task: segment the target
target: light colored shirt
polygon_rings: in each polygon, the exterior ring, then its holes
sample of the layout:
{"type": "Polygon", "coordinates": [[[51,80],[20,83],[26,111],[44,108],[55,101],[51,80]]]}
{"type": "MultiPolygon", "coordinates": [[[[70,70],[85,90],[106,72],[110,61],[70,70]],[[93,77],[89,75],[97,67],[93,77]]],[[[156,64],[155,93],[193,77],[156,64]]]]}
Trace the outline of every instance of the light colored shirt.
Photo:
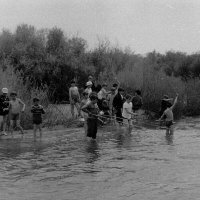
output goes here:
{"type": "Polygon", "coordinates": [[[92,89],[91,88],[87,88],[86,87],[85,92],[88,93],[89,96],[92,92],[92,89]]]}
{"type": "Polygon", "coordinates": [[[99,91],[98,95],[98,99],[100,99],[100,100],[104,98],[105,100],[107,96],[107,93],[105,89],[103,88],[99,91]]]}
{"type": "Polygon", "coordinates": [[[125,102],[123,105],[123,109],[122,116],[127,119],[131,119],[131,114],[128,112],[132,112],[132,102],[128,103],[129,102],[125,102]]]}

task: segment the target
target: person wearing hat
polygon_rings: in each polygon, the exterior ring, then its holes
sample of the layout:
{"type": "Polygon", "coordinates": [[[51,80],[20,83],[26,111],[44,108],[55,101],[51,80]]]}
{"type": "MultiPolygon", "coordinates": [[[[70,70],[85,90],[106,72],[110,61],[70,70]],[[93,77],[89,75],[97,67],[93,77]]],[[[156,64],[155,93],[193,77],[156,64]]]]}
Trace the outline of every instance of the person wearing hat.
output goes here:
{"type": "Polygon", "coordinates": [[[2,95],[0,97],[0,123],[2,126],[3,130],[2,134],[4,135],[8,135],[6,133],[6,126],[8,118],[9,109],[9,105],[8,90],[7,88],[2,88],[2,95]]]}
{"type": "Polygon", "coordinates": [[[89,97],[90,95],[93,91],[92,90],[92,83],[93,82],[89,81],[86,83],[86,87],[85,91],[88,95],[89,97]]]}
{"type": "Polygon", "coordinates": [[[88,83],[90,81],[92,84],[91,88],[93,92],[96,92],[96,88],[95,84],[93,80],[93,77],[90,75],[88,78],[88,83]]]}
{"type": "Polygon", "coordinates": [[[168,105],[171,106],[172,106],[171,102],[172,98],[168,98],[170,97],[168,95],[164,95],[162,100],[161,101],[161,106],[160,110],[159,115],[162,116],[164,111],[167,109],[168,105]]]}

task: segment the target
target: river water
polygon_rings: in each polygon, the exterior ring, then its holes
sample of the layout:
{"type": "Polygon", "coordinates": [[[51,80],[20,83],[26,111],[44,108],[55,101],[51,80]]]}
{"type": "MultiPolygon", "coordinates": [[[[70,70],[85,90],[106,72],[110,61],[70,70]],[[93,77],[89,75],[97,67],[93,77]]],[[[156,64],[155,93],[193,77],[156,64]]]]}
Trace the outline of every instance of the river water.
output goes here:
{"type": "Polygon", "coordinates": [[[131,134],[127,134],[123,129],[110,128],[99,130],[97,141],[87,141],[84,137],[83,129],[70,129],[62,131],[55,131],[45,132],[42,139],[33,140],[31,132],[26,134],[23,138],[17,134],[14,138],[6,137],[0,139],[0,200],[130,200],[179,200],[200,199],[200,119],[186,119],[177,123],[174,137],[165,137],[165,131],[158,129],[145,127],[134,129],[131,134]]]}

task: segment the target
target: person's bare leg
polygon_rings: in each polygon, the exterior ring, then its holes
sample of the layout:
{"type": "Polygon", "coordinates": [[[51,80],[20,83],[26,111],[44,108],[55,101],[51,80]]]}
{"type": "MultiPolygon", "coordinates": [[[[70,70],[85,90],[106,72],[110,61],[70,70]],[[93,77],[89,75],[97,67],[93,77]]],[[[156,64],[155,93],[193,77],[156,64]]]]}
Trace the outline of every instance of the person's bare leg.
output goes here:
{"type": "Polygon", "coordinates": [[[166,135],[169,135],[170,131],[170,129],[168,128],[166,128],[166,135]]]}
{"type": "Polygon", "coordinates": [[[23,133],[24,135],[24,131],[20,124],[20,120],[17,120],[16,123],[17,129],[18,127],[22,135],[23,133]]]}
{"type": "Polygon", "coordinates": [[[75,103],[75,106],[77,110],[78,116],[81,116],[81,112],[79,103],[75,103]]]}
{"type": "Polygon", "coordinates": [[[33,132],[34,140],[36,138],[37,126],[36,124],[33,124],[33,132]]]}
{"type": "Polygon", "coordinates": [[[71,113],[73,119],[74,117],[74,104],[71,104],[71,113]]]}
{"type": "Polygon", "coordinates": [[[38,126],[38,127],[40,135],[40,139],[42,136],[42,128],[40,123],[38,126]]]}
{"type": "Polygon", "coordinates": [[[13,137],[14,124],[14,120],[11,120],[10,123],[10,132],[13,137]]]}
{"type": "Polygon", "coordinates": [[[132,119],[130,119],[128,120],[129,130],[129,134],[131,134],[133,128],[132,119]]]}
{"type": "Polygon", "coordinates": [[[7,119],[7,115],[3,116],[3,134],[6,135],[7,135],[6,132],[7,119]]]}
{"type": "Polygon", "coordinates": [[[174,134],[174,129],[173,125],[172,125],[169,130],[169,134],[172,135],[174,134]]]}

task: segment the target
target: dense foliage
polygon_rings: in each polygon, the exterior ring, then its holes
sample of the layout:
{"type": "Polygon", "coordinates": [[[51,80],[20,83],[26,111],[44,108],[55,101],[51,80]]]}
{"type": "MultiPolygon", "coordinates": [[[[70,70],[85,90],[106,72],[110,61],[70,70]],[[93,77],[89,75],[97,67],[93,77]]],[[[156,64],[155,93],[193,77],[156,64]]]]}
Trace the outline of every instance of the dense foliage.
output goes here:
{"type": "MultiPolygon", "coordinates": [[[[24,82],[28,88],[37,89],[48,88],[48,93],[49,99],[53,102],[60,102],[64,100],[68,100],[68,89],[70,85],[70,81],[74,78],[76,79],[79,87],[82,88],[87,80],[88,75],[93,75],[97,81],[101,83],[105,81],[112,84],[116,75],[128,92],[133,92],[134,89],[142,89],[144,100],[144,105],[158,111],[160,100],[163,94],[175,95],[176,92],[181,93],[182,107],[186,107],[191,111],[189,104],[194,104],[194,100],[198,98],[191,98],[198,95],[198,88],[200,84],[200,53],[190,55],[180,52],[176,52],[170,51],[163,54],[155,52],[151,52],[144,56],[136,54],[129,49],[122,50],[118,47],[112,47],[108,41],[100,41],[97,47],[91,50],[88,50],[86,41],[82,38],[76,36],[71,38],[65,36],[62,30],[56,27],[49,30],[37,30],[32,26],[22,24],[17,27],[14,33],[4,29],[0,35],[0,68],[4,71],[11,66],[24,82]]],[[[194,112],[200,113],[200,108],[193,107],[194,112]]]]}

